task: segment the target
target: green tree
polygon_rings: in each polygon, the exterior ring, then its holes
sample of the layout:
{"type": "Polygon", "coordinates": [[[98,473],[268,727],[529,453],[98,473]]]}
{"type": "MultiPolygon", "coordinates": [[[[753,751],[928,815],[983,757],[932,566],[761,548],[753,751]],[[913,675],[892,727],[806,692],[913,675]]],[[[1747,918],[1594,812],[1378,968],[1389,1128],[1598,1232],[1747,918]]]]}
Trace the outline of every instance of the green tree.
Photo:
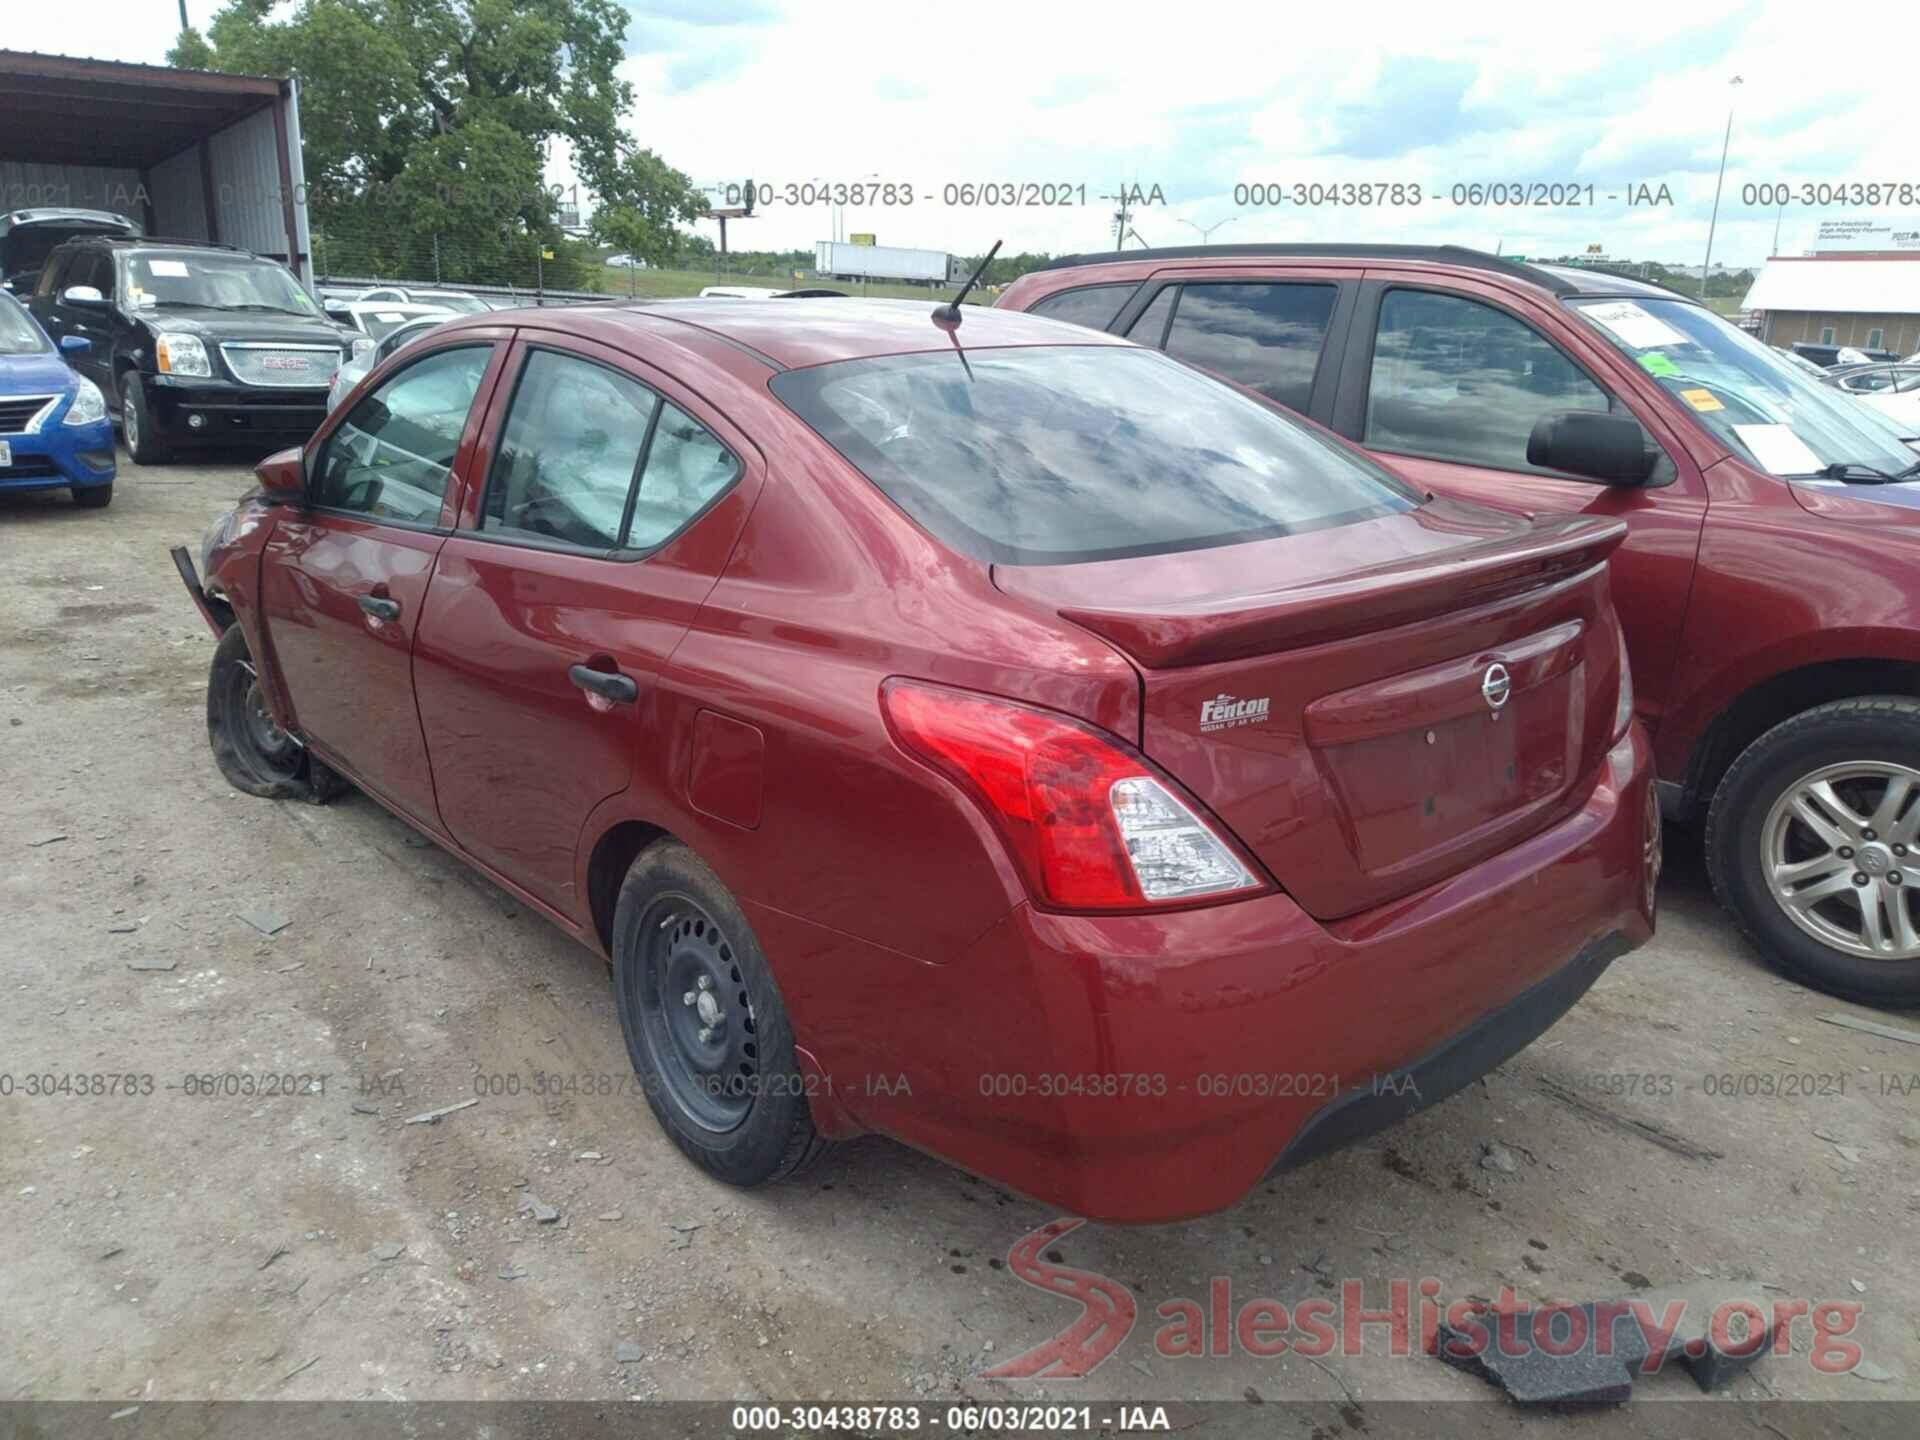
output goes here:
{"type": "Polygon", "coordinates": [[[197,29],[187,28],[180,32],[175,44],[166,57],[167,64],[176,68],[195,69],[213,69],[214,54],[211,47],[197,29]]]}
{"type": "MultiPolygon", "coordinates": [[[[544,251],[553,250],[546,283],[578,260],[554,224],[556,204],[543,183],[546,154],[555,141],[566,144],[583,185],[658,223],[684,206],[670,186],[663,198],[646,187],[647,175],[623,149],[619,118],[631,102],[631,88],[617,76],[628,12],[617,0],[299,0],[289,12],[275,0],[227,0],[197,50],[184,34],[174,53],[212,69],[300,77],[305,168],[319,264],[331,273],[529,283],[544,251]]],[[[669,180],[684,178],[654,159],[669,180]]]]}
{"type": "Polygon", "coordinates": [[[592,239],[660,267],[683,256],[690,238],[678,226],[694,221],[708,212],[705,197],[685,174],[666,163],[650,149],[635,149],[626,154],[603,189],[591,223],[592,239]]]}

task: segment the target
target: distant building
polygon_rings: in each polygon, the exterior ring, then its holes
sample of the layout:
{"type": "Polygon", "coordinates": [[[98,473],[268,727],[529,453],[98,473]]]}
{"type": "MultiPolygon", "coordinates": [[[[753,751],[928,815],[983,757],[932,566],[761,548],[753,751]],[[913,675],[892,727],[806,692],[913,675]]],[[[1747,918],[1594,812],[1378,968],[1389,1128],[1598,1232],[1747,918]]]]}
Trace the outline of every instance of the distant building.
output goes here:
{"type": "Polygon", "coordinates": [[[1801,341],[1891,350],[1903,356],[1920,351],[1920,251],[1882,251],[1771,258],[1749,289],[1742,308],[1764,314],[1759,336],[1767,343],[1783,349],[1801,341]]]}

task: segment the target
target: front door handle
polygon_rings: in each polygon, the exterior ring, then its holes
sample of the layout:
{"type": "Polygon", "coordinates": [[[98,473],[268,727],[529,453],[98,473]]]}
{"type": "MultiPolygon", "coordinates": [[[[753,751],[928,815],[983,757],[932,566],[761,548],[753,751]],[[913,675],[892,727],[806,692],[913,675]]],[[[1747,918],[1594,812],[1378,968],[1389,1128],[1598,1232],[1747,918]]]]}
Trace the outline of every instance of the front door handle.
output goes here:
{"type": "Polygon", "coordinates": [[[637,698],[638,688],[633,679],[621,673],[598,670],[583,664],[574,664],[567,673],[573,684],[590,693],[618,703],[632,702],[637,698]]]}
{"type": "Polygon", "coordinates": [[[395,621],[401,616],[401,603],[394,599],[369,594],[358,596],[357,601],[360,608],[369,615],[383,621],[395,621]]]}

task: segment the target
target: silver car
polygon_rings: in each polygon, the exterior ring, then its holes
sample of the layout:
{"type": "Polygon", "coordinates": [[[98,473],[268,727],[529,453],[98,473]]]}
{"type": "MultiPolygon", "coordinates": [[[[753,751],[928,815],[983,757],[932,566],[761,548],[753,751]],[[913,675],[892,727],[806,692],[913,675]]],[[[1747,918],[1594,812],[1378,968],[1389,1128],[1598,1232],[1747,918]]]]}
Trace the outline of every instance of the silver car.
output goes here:
{"type": "Polygon", "coordinates": [[[367,311],[367,324],[354,326],[374,339],[374,345],[359,351],[336,372],[330,386],[328,402],[329,413],[336,408],[369,372],[393,353],[453,317],[456,312],[431,307],[358,303],[347,308],[351,311],[367,311]]]}

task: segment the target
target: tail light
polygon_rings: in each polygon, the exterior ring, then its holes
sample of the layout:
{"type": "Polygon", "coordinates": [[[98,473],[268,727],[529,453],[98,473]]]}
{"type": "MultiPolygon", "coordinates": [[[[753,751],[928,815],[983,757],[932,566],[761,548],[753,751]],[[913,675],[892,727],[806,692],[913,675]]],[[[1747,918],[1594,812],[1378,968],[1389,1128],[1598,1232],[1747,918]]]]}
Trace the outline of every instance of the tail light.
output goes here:
{"type": "Polygon", "coordinates": [[[963,786],[994,823],[1022,868],[1035,898],[1049,907],[1076,910],[1133,910],[1264,891],[1269,887],[1233,847],[1181,797],[1176,784],[1113,736],[1059,714],[980,694],[895,679],[882,686],[883,711],[902,746],[963,786]]]}

